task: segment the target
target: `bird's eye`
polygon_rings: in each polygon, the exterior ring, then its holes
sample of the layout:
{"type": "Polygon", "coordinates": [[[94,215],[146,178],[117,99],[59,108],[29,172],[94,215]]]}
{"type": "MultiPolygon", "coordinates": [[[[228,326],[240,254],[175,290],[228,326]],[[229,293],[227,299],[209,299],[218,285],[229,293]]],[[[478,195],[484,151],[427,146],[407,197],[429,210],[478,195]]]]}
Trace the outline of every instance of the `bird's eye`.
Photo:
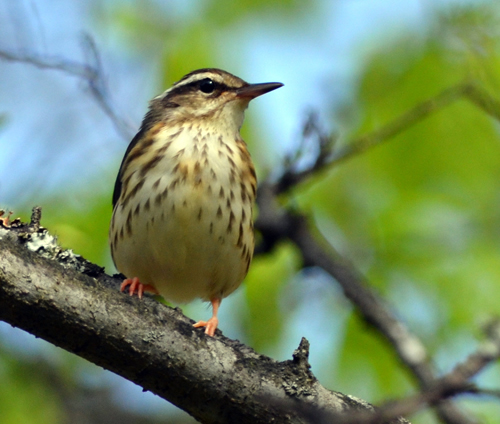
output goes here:
{"type": "Polygon", "coordinates": [[[200,80],[199,89],[204,93],[212,93],[215,89],[215,85],[214,81],[208,78],[205,79],[201,81],[200,80]]]}

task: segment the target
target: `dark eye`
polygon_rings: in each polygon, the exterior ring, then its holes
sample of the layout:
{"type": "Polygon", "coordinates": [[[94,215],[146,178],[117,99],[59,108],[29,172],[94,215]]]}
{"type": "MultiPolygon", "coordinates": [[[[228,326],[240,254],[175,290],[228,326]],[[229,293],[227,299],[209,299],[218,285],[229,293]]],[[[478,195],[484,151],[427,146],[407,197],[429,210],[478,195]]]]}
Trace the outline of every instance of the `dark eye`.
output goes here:
{"type": "Polygon", "coordinates": [[[199,88],[202,92],[207,93],[212,93],[215,89],[215,85],[214,81],[208,78],[207,78],[199,82],[199,88]]]}

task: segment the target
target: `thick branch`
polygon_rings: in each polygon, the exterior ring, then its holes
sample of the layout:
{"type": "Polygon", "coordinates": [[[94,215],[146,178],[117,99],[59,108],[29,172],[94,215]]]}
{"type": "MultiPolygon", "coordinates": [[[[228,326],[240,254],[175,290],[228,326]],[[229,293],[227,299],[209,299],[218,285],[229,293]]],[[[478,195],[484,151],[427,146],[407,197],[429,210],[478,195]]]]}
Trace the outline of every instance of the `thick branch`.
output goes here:
{"type": "Polygon", "coordinates": [[[299,410],[284,405],[300,405],[333,414],[340,411],[371,410],[370,406],[363,402],[328,390],[321,386],[309,369],[307,360],[308,344],[304,339],[291,361],[278,362],[257,353],[236,341],[223,337],[219,331],[213,339],[192,326],[193,322],[184,316],[179,309],[172,309],[147,296],[143,301],[118,293],[119,280],[108,276],[100,269],[54,244],[51,236],[35,222],[32,227],[24,227],[18,223],[10,229],[0,228],[0,319],[29,332],[126,378],[182,408],[204,423],[304,423],[299,410]]]}

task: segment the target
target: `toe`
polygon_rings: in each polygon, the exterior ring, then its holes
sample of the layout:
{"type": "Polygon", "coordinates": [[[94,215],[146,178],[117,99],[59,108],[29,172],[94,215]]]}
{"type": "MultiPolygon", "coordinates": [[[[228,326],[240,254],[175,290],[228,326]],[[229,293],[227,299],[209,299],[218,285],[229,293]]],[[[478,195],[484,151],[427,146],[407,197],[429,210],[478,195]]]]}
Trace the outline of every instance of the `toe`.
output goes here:
{"type": "Polygon", "coordinates": [[[204,327],[205,327],[205,333],[208,335],[213,337],[217,328],[218,324],[218,320],[216,317],[212,317],[207,321],[200,321],[193,325],[195,328],[204,327]]]}
{"type": "Polygon", "coordinates": [[[151,285],[147,284],[142,284],[136,276],[135,278],[131,279],[125,279],[122,283],[120,287],[120,291],[123,292],[129,285],[129,296],[133,296],[136,292],[138,296],[141,299],[145,291],[151,292],[158,295],[159,294],[155,287],[151,285]]]}

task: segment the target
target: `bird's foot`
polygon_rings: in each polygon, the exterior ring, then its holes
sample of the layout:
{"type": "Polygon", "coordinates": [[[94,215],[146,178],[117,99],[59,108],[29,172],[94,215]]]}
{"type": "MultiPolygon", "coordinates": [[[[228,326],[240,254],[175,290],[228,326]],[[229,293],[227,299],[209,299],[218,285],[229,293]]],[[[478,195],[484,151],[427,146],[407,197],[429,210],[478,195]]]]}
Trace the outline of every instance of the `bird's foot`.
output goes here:
{"type": "Polygon", "coordinates": [[[218,325],[218,319],[217,317],[218,309],[221,303],[221,298],[212,298],[211,301],[213,312],[212,317],[207,321],[200,321],[192,325],[196,328],[205,327],[205,333],[208,335],[213,337],[218,325]]]}
{"type": "Polygon", "coordinates": [[[196,323],[192,326],[196,327],[194,328],[205,327],[205,333],[208,335],[213,337],[218,325],[218,318],[214,316],[207,321],[200,321],[196,323]]]}
{"type": "Polygon", "coordinates": [[[7,213],[7,216],[4,216],[5,212],[4,210],[0,210],[0,226],[2,226],[5,228],[9,228],[10,226],[9,219],[13,212],[11,211],[7,213]]]}
{"type": "Polygon", "coordinates": [[[144,291],[151,292],[158,295],[159,294],[157,290],[154,286],[147,284],[142,284],[137,277],[130,279],[125,279],[122,283],[120,287],[120,291],[123,292],[129,285],[129,295],[132,296],[136,293],[139,298],[141,299],[143,295],[144,291]]]}

